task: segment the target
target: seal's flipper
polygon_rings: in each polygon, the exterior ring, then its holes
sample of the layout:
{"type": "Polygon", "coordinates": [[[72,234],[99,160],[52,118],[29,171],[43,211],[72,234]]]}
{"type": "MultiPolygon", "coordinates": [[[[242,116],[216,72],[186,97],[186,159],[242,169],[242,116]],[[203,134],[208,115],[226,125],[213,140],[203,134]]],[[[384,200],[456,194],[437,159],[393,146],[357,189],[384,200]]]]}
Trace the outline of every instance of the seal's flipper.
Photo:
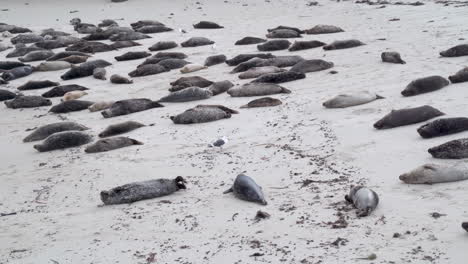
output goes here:
{"type": "Polygon", "coordinates": [[[386,98],[377,94],[376,95],[376,99],[384,99],[386,98]]]}
{"type": "Polygon", "coordinates": [[[345,199],[348,203],[352,203],[352,201],[350,197],[348,196],[350,195],[345,195],[344,199],[345,197],[345,199]]]}
{"type": "Polygon", "coordinates": [[[223,194],[227,194],[228,193],[233,192],[233,188],[232,187],[227,190],[223,192],[223,194]]]}

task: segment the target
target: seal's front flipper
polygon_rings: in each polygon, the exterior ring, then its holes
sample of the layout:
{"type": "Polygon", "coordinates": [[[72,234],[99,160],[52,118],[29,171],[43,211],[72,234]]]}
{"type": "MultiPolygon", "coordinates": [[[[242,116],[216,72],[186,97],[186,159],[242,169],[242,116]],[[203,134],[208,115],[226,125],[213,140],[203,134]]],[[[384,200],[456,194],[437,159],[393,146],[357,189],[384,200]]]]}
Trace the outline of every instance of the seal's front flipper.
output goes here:
{"type": "Polygon", "coordinates": [[[230,188],[227,190],[223,192],[223,194],[227,194],[228,193],[233,192],[232,186],[231,188],[230,188]]]}

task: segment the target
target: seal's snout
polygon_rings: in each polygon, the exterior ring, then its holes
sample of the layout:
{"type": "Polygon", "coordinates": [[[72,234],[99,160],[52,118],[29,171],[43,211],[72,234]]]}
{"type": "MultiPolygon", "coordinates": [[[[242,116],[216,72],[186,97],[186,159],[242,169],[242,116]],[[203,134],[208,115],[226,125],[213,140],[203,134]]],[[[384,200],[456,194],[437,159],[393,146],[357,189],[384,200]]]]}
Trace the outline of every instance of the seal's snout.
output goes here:
{"type": "Polygon", "coordinates": [[[109,118],[110,116],[108,112],[109,111],[102,111],[101,113],[104,118],[109,118]]]}
{"type": "Polygon", "coordinates": [[[399,180],[400,180],[404,182],[406,182],[407,178],[407,174],[405,173],[406,174],[402,174],[399,176],[399,180]]]}
{"type": "Polygon", "coordinates": [[[260,203],[263,205],[267,205],[268,204],[266,200],[264,200],[260,203]]]}
{"type": "Polygon", "coordinates": [[[383,128],[382,122],[380,121],[377,122],[373,124],[374,128],[379,129],[383,128]]]}
{"type": "Polygon", "coordinates": [[[188,182],[181,176],[177,176],[174,181],[175,181],[176,185],[179,189],[187,189],[185,184],[188,182]]]}
{"type": "Polygon", "coordinates": [[[101,201],[105,204],[107,204],[107,203],[109,196],[109,192],[107,191],[101,191],[100,194],[101,201]]]}
{"type": "Polygon", "coordinates": [[[41,152],[41,145],[37,144],[33,146],[33,148],[41,152]]]}

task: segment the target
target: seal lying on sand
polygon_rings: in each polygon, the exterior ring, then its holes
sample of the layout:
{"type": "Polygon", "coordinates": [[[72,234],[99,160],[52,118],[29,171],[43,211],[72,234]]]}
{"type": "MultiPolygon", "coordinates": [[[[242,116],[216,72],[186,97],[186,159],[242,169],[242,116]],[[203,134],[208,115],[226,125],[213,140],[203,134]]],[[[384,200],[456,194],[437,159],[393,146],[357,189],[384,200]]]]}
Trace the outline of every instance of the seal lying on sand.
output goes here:
{"type": "Polygon", "coordinates": [[[421,78],[413,81],[409,84],[407,86],[401,93],[404,96],[412,96],[424,93],[426,93],[438,90],[443,88],[444,87],[449,85],[450,83],[448,80],[440,76],[428,76],[430,77],[421,78]]]}
{"type": "Polygon", "coordinates": [[[310,41],[296,41],[292,44],[288,50],[291,51],[297,51],[302,50],[315,48],[320,47],[326,45],[326,43],[319,41],[314,40],[310,41]]]}
{"type": "Polygon", "coordinates": [[[110,78],[110,82],[116,84],[132,84],[133,82],[133,80],[130,80],[127,78],[117,74],[113,74],[110,78]]]}
{"type": "Polygon", "coordinates": [[[27,66],[26,64],[20,62],[14,61],[0,61],[0,70],[10,70],[18,67],[27,66]]]}
{"type": "Polygon", "coordinates": [[[344,108],[368,103],[378,99],[383,99],[385,98],[374,93],[366,91],[361,91],[363,92],[358,92],[347,94],[341,94],[331,99],[324,102],[323,106],[327,108],[344,108]]]}
{"type": "Polygon", "coordinates": [[[401,60],[401,55],[397,52],[384,52],[381,54],[381,58],[383,62],[393,63],[398,64],[406,64],[406,63],[402,58],[401,60]]]}
{"type": "Polygon", "coordinates": [[[96,102],[92,105],[88,107],[88,110],[91,112],[101,111],[110,108],[115,102],[113,101],[100,101],[96,102]]]}
{"type": "Polygon", "coordinates": [[[86,91],[70,91],[65,94],[62,99],[63,103],[65,101],[75,100],[80,98],[88,94],[86,91]]]}
{"type": "Polygon", "coordinates": [[[127,184],[111,189],[107,191],[101,191],[100,195],[102,202],[106,205],[118,204],[131,203],[147,199],[151,199],[168,195],[173,193],[182,189],[186,189],[185,185],[187,182],[180,176],[179,176],[172,180],[168,179],[158,179],[127,184]]]}
{"type": "Polygon", "coordinates": [[[225,55],[221,54],[222,55],[216,55],[207,57],[204,63],[204,66],[210,67],[211,66],[223,63],[224,62],[228,59],[227,58],[225,55]]]}
{"type": "Polygon", "coordinates": [[[286,72],[273,73],[265,74],[252,81],[252,83],[281,83],[293,81],[301,79],[303,79],[306,77],[304,73],[293,71],[284,71],[286,72]]]}
{"type": "Polygon", "coordinates": [[[256,99],[251,101],[247,104],[240,107],[241,108],[248,108],[267,107],[280,105],[283,103],[278,99],[277,99],[269,97],[264,97],[262,98],[256,99]]]}
{"type": "Polygon", "coordinates": [[[123,61],[140,59],[145,58],[152,55],[149,53],[145,51],[135,51],[133,52],[128,52],[114,58],[118,61],[123,61]]]}
{"type": "Polygon", "coordinates": [[[315,60],[304,60],[299,62],[293,66],[290,70],[290,71],[294,72],[303,73],[314,72],[328,69],[333,67],[335,63],[317,59],[313,59],[315,60]]]}
{"type": "Polygon", "coordinates": [[[143,65],[135,70],[127,74],[131,77],[139,77],[158,74],[165,72],[167,72],[170,70],[165,67],[161,65],[155,64],[146,64],[148,65],[143,65]]]}
{"type": "Polygon", "coordinates": [[[170,119],[176,124],[187,124],[202,123],[209,122],[231,117],[231,114],[236,114],[239,112],[220,105],[199,105],[195,107],[190,109],[189,109],[184,112],[180,114],[175,116],[171,116],[170,119]]]}
{"type": "Polygon", "coordinates": [[[230,88],[234,86],[235,85],[231,82],[227,80],[223,81],[216,82],[209,86],[207,89],[212,92],[213,96],[223,93],[230,89],[230,88]]]}
{"type": "Polygon", "coordinates": [[[48,62],[43,62],[34,68],[35,71],[56,71],[60,70],[67,69],[71,68],[71,63],[64,61],[52,61],[48,62]]]}
{"type": "Polygon", "coordinates": [[[80,124],[73,122],[57,122],[59,123],[54,123],[42,126],[34,130],[33,132],[23,139],[23,142],[31,142],[35,141],[42,140],[53,134],[60,132],[67,131],[81,131],[88,130],[89,128],[80,124]]]}
{"type": "Polygon", "coordinates": [[[452,57],[467,56],[468,54],[468,44],[461,44],[448,49],[439,53],[443,57],[452,57]]]}
{"type": "Polygon", "coordinates": [[[73,147],[77,147],[88,143],[92,141],[92,136],[80,131],[65,131],[61,132],[55,133],[48,137],[40,144],[34,145],[33,147],[40,152],[53,151],[51,150],[63,149],[73,147]]]}
{"type": "Polygon", "coordinates": [[[46,98],[58,97],[61,97],[65,95],[67,93],[73,91],[84,91],[89,90],[89,88],[74,84],[69,84],[71,85],[63,85],[55,87],[41,95],[46,98]]]}
{"type": "Polygon", "coordinates": [[[267,205],[262,189],[252,178],[243,174],[239,174],[236,178],[232,187],[222,193],[226,194],[232,192],[233,192],[235,197],[242,200],[258,203],[262,205],[267,205]]]}
{"type": "Polygon", "coordinates": [[[424,125],[417,129],[417,131],[421,137],[425,138],[429,138],[447,135],[457,133],[468,130],[468,118],[464,117],[459,117],[455,118],[446,118],[438,119],[424,125]]]}
{"type": "Polygon", "coordinates": [[[372,190],[362,186],[355,186],[351,188],[349,195],[345,195],[345,200],[350,203],[352,203],[357,210],[357,216],[360,217],[368,216],[377,206],[379,202],[379,198],[377,194],[372,190]]]}
{"type": "Polygon", "coordinates": [[[306,34],[327,34],[343,32],[345,31],[341,28],[333,25],[318,25],[306,30],[305,31],[306,34]]]}
{"type": "Polygon", "coordinates": [[[10,91],[2,89],[0,89],[0,101],[4,101],[14,99],[17,95],[14,93],[10,91]]]}
{"type": "Polygon", "coordinates": [[[104,80],[106,80],[106,73],[107,73],[105,69],[105,68],[98,67],[100,68],[96,68],[93,70],[93,74],[92,74],[95,79],[104,80]]]}
{"type": "Polygon", "coordinates": [[[225,27],[221,26],[214,22],[206,21],[201,21],[198,23],[193,25],[194,28],[197,29],[218,29],[223,28],[225,27]]]}
{"type": "Polygon", "coordinates": [[[375,129],[385,129],[408,125],[417,123],[425,121],[445,114],[437,109],[427,105],[423,105],[425,106],[397,110],[393,110],[388,114],[374,124],[375,129]]]}
{"type": "Polygon", "coordinates": [[[172,92],[178,91],[184,89],[188,87],[196,86],[197,87],[204,88],[209,86],[213,84],[213,82],[199,76],[192,76],[188,77],[182,77],[175,81],[170,83],[172,87],[168,90],[172,92]]]}
{"type": "Polygon", "coordinates": [[[59,85],[59,83],[50,81],[51,80],[45,80],[43,81],[29,81],[26,83],[18,87],[17,89],[21,91],[22,90],[29,90],[40,89],[59,85]]]}
{"type": "Polygon", "coordinates": [[[429,184],[449,182],[460,181],[468,179],[468,172],[467,168],[465,164],[458,164],[455,166],[450,166],[434,164],[425,164],[407,173],[405,173],[399,176],[399,179],[405,183],[412,184],[429,184]]]}
{"type": "Polygon", "coordinates": [[[132,131],[138,128],[144,127],[145,125],[135,121],[127,121],[125,122],[124,122],[108,126],[105,130],[101,132],[98,136],[102,138],[116,135],[132,131]]]}
{"type": "Polygon", "coordinates": [[[175,48],[179,45],[176,42],[172,41],[160,41],[148,48],[151,51],[157,51],[170,49],[175,48]]]}
{"type": "Polygon", "coordinates": [[[209,68],[206,66],[195,64],[188,64],[181,68],[180,71],[182,73],[188,73],[195,72],[201,70],[209,68]]]}
{"type": "Polygon", "coordinates": [[[335,41],[330,44],[323,46],[324,51],[325,50],[329,50],[344,49],[356,47],[361,46],[366,44],[356,39],[351,39],[349,40],[343,40],[335,41]]]}
{"type": "Polygon", "coordinates": [[[294,30],[288,29],[278,29],[271,31],[267,34],[266,35],[267,38],[300,38],[302,37],[301,34],[294,30]]]}
{"type": "Polygon", "coordinates": [[[235,45],[249,45],[262,43],[268,41],[265,39],[254,37],[247,36],[249,37],[245,37],[235,42],[235,45]]]}
{"type": "Polygon", "coordinates": [[[453,83],[467,82],[468,80],[468,67],[465,67],[456,73],[456,74],[449,76],[449,80],[453,83]]]}
{"type": "Polygon", "coordinates": [[[254,54],[241,54],[234,57],[232,59],[226,60],[226,63],[230,66],[236,66],[253,58],[258,58],[267,59],[277,57],[269,53],[256,53],[254,54]]]}
{"type": "Polygon", "coordinates": [[[137,99],[130,99],[118,101],[113,104],[110,108],[105,110],[101,113],[104,118],[109,118],[117,116],[125,115],[146,110],[159,107],[163,107],[163,105],[149,99],[143,98],[137,99]]]}
{"type": "Polygon", "coordinates": [[[247,79],[260,77],[262,75],[272,73],[277,73],[286,71],[287,70],[274,66],[264,66],[262,67],[255,67],[248,70],[238,75],[240,76],[237,76],[241,79],[247,79]]]}
{"type": "Polygon", "coordinates": [[[227,93],[233,97],[259,96],[262,96],[283,93],[291,93],[291,91],[279,85],[270,83],[248,83],[238,87],[234,87],[228,90],[227,93]]]}
{"type": "Polygon", "coordinates": [[[27,76],[33,73],[33,68],[30,66],[23,66],[15,68],[4,72],[3,73],[1,77],[6,81],[10,81],[27,76]]]}
{"type": "Polygon", "coordinates": [[[78,66],[72,68],[60,77],[64,80],[69,80],[71,79],[83,77],[90,76],[93,74],[94,69],[99,68],[103,68],[112,65],[112,64],[104,60],[93,60],[95,61],[90,61],[83,63],[78,66]]]}
{"type": "Polygon", "coordinates": [[[209,90],[204,88],[196,87],[190,87],[179,91],[170,93],[170,94],[160,99],[159,102],[187,102],[191,101],[207,99],[213,96],[213,93],[209,90]]]}
{"type": "Polygon", "coordinates": [[[18,60],[22,62],[26,62],[39,61],[44,60],[54,55],[54,52],[53,52],[49,50],[41,50],[37,51],[33,51],[28,53],[22,57],[21,56],[18,60]]]}
{"type": "Polygon", "coordinates": [[[52,105],[52,101],[41,96],[23,96],[17,95],[14,99],[9,101],[5,101],[5,105],[9,108],[13,109],[24,108],[31,108],[44,106],[48,106],[52,105]]]}
{"type": "Polygon", "coordinates": [[[93,144],[86,147],[85,152],[88,153],[92,153],[105,152],[117,149],[134,145],[143,145],[143,143],[134,139],[133,139],[126,137],[113,137],[106,139],[102,139],[93,144]]]}
{"type": "Polygon", "coordinates": [[[56,105],[52,107],[49,111],[49,112],[56,113],[67,113],[77,111],[81,111],[86,109],[94,103],[89,101],[75,100],[69,100],[71,101],[66,101],[56,105]]]}
{"type": "Polygon", "coordinates": [[[207,38],[203,37],[193,37],[181,43],[181,46],[184,47],[195,47],[209,45],[214,44],[215,42],[207,38]]]}
{"type": "Polygon", "coordinates": [[[450,141],[435,147],[430,148],[428,151],[434,158],[445,159],[459,159],[468,158],[468,138],[461,138],[463,139],[452,140],[450,141]]]}
{"type": "Polygon", "coordinates": [[[266,42],[262,44],[257,45],[257,49],[260,51],[274,51],[288,49],[291,44],[291,42],[287,40],[283,40],[279,39],[281,40],[271,40],[266,42]]]}
{"type": "Polygon", "coordinates": [[[298,33],[299,34],[301,34],[306,33],[304,31],[296,27],[285,26],[279,25],[281,26],[278,26],[274,28],[267,29],[268,32],[272,32],[277,30],[281,30],[285,29],[294,31],[298,33]]]}

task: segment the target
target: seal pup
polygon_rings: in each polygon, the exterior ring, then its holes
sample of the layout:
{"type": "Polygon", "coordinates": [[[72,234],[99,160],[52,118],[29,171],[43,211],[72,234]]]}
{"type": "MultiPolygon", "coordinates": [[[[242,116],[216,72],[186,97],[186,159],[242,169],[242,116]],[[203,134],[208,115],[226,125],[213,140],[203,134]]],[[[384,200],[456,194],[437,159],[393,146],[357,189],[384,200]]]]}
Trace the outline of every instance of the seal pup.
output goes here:
{"type": "Polygon", "coordinates": [[[406,64],[406,62],[402,59],[400,54],[397,52],[382,52],[381,55],[382,62],[385,62],[399,64],[406,64]]]}
{"type": "Polygon", "coordinates": [[[322,105],[327,108],[344,108],[359,105],[365,104],[379,99],[383,99],[385,98],[381,96],[375,93],[374,93],[367,91],[362,91],[360,92],[355,92],[346,94],[342,94],[338,95],[335,97],[324,102],[322,105]]]}
{"type": "Polygon", "coordinates": [[[128,121],[124,122],[108,126],[105,130],[101,132],[98,136],[102,138],[107,137],[113,136],[129,132],[134,130],[145,126],[145,125],[135,121],[128,121]]]}
{"type": "Polygon", "coordinates": [[[426,77],[418,79],[417,79],[408,84],[404,90],[400,93],[405,97],[417,95],[434,91],[441,89],[447,86],[451,83],[448,80],[440,76],[428,76],[430,77],[426,77]]]}
{"type": "Polygon", "coordinates": [[[52,61],[48,62],[43,62],[41,63],[37,66],[33,68],[35,72],[36,71],[55,71],[67,69],[71,68],[71,63],[64,61],[52,61]]]}
{"type": "Polygon", "coordinates": [[[252,178],[244,174],[239,174],[236,178],[232,187],[222,193],[225,194],[233,192],[234,196],[242,200],[258,203],[262,205],[267,205],[262,189],[252,178]]]}
{"type": "Polygon", "coordinates": [[[249,108],[266,107],[277,106],[282,104],[282,102],[281,100],[270,97],[264,97],[262,98],[256,99],[251,101],[245,105],[244,105],[239,108],[249,108]]]}
{"type": "Polygon", "coordinates": [[[226,60],[226,64],[227,64],[230,66],[236,66],[251,59],[256,58],[267,59],[271,58],[275,58],[277,56],[275,56],[270,53],[257,53],[255,54],[241,54],[234,57],[232,59],[226,60]]]}
{"type": "Polygon", "coordinates": [[[114,49],[119,49],[133,47],[137,46],[141,46],[141,44],[137,42],[129,40],[125,41],[116,41],[109,45],[114,49]]]}
{"type": "Polygon", "coordinates": [[[113,74],[110,78],[110,82],[114,84],[132,84],[133,82],[133,80],[130,80],[127,78],[117,74],[113,74]]]}
{"type": "Polygon", "coordinates": [[[53,52],[49,50],[41,50],[37,51],[32,51],[28,53],[22,57],[18,58],[19,61],[24,62],[28,62],[45,60],[50,57],[54,55],[54,52],[53,52]]]}
{"type": "Polygon", "coordinates": [[[21,91],[24,90],[28,90],[41,89],[49,87],[61,85],[57,82],[53,82],[49,80],[46,80],[42,81],[29,81],[22,85],[16,88],[21,91]]]}
{"type": "Polygon", "coordinates": [[[77,111],[81,111],[86,109],[94,103],[89,101],[75,100],[68,100],[70,101],[65,101],[58,104],[52,107],[49,111],[49,112],[56,113],[67,113],[77,111]]]}
{"type": "Polygon", "coordinates": [[[468,130],[468,118],[464,117],[457,117],[455,118],[443,118],[435,120],[422,126],[417,129],[417,131],[421,137],[425,138],[429,138],[448,135],[468,130]]]}
{"type": "Polygon", "coordinates": [[[66,80],[68,80],[82,77],[91,76],[96,68],[103,68],[112,65],[112,64],[104,60],[95,60],[86,62],[79,65],[80,66],[75,66],[61,76],[61,79],[66,80]]]}
{"type": "Polygon", "coordinates": [[[68,148],[75,147],[90,143],[92,141],[92,137],[86,133],[79,131],[65,131],[61,132],[58,132],[51,135],[46,138],[41,144],[37,144],[33,146],[37,151],[42,152],[68,148]]]}
{"type": "Polygon", "coordinates": [[[100,101],[96,102],[87,109],[91,112],[101,111],[107,109],[112,106],[115,102],[113,101],[100,101]]]}
{"type": "Polygon", "coordinates": [[[267,41],[268,40],[256,37],[252,37],[248,36],[249,37],[245,37],[235,42],[235,45],[249,45],[263,43],[267,41]]]}
{"type": "Polygon", "coordinates": [[[230,89],[230,88],[234,86],[235,85],[231,82],[227,80],[223,81],[215,82],[207,88],[212,92],[213,96],[223,93],[230,89]]]}
{"type": "Polygon", "coordinates": [[[456,73],[456,74],[449,76],[449,79],[451,83],[456,83],[467,82],[468,80],[468,67],[465,67],[456,73]]]}
{"type": "Polygon", "coordinates": [[[221,54],[222,55],[216,55],[207,57],[204,63],[204,66],[210,67],[211,66],[223,63],[227,60],[227,57],[225,55],[221,54]]]}
{"type": "Polygon", "coordinates": [[[169,69],[161,65],[157,64],[146,64],[148,65],[143,65],[140,67],[129,73],[127,74],[131,77],[140,77],[145,76],[158,74],[169,71],[169,69]]]}
{"type": "Polygon", "coordinates": [[[399,179],[405,183],[410,184],[432,184],[439,183],[460,181],[468,179],[468,173],[467,166],[461,163],[454,166],[450,166],[435,164],[426,164],[419,167],[407,173],[405,173],[399,176],[399,179]]]}
{"type": "Polygon", "coordinates": [[[98,67],[100,68],[95,68],[93,71],[93,77],[96,79],[102,80],[106,80],[106,72],[105,68],[104,68],[98,67]]]}
{"type": "Polygon", "coordinates": [[[205,88],[213,84],[213,82],[199,76],[192,76],[188,77],[182,77],[173,82],[169,84],[173,87],[169,88],[169,92],[174,92],[190,87],[194,86],[202,88],[205,88]]]}
{"type": "Polygon", "coordinates": [[[102,202],[106,205],[120,204],[131,203],[147,199],[151,199],[164,196],[169,195],[182,189],[186,189],[186,182],[182,176],[178,176],[174,179],[158,179],[131,183],[116,187],[107,191],[101,191],[100,196],[102,202]]]}
{"type": "Polygon", "coordinates": [[[187,110],[182,113],[175,116],[170,116],[170,118],[174,124],[189,124],[210,122],[231,117],[232,114],[238,114],[238,112],[232,109],[225,107],[221,105],[198,105],[195,107],[187,110]]]}
{"type": "Polygon", "coordinates": [[[364,217],[369,215],[377,206],[379,202],[379,198],[377,194],[372,190],[363,186],[352,186],[349,194],[344,196],[346,201],[353,204],[357,211],[356,213],[358,217],[364,217]]]}
{"type": "Polygon", "coordinates": [[[260,51],[274,51],[288,49],[291,44],[291,42],[287,40],[279,39],[277,40],[271,40],[266,42],[262,44],[257,45],[257,49],[260,51]]]}
{"type": "Polygon", "coordinates": [[[24,77],[25,77],[33,73],[34,69],[30,66],[20,66],[22,67],[17,67],[7,71],[4,71],[1,77],[6,81],[10,81],[24,77]]]}
{"type": "Polygon", "coordinates": [[[145,58],[151,56],[151,53],[149,53],[145,51],[137,51],[135,52],[128,52],[123,54],[119,56],[113,57],[118,61],[123,61],[140,59],[145,58]]]}
{"type": "Polygon", "coordinates": [[[193,25],[194,28],[197,29],[218,29],[225,28],[214,22],[206,21],[200,21],[200,22],[193,25]]]}
{"type": "Polygon", "coordinates": [[[195,47],[209,45],[214,44],[215,42],[207,38],[203,37],[193,37],[181,43],[181,46],[184,47],[195,47]]]}
{"type": "Polygon", "coordinates": [[[4,101],[14,99],[17,95],[14,93],[10,91],[2,89],[0,89],[0,101],[4,101]]]}
{"type": "Polygon", "coordinates": [[[227,92],[230,96],[235,97],[260,96],[262,96],[283,93],[291,93],[291,91],[279,85],[271,83],[248,83],[241,86],[235,87],[230,88],[227,92]]]}
{"type": "Polygon", "coordinates": [[[375,129],[385,129],[414,124],[428,120],[445,114],[437,109],[427,105],[418,107],[402,109],[398,110],[393,110],[388,114],[374,124],[375,129]]]}
{"type": "Polygon", "coordinates": [[[428,151],[434,158],[445,159],[459,159],[468,158],[468,138],[464,138],[460,139],[452,140],[438,146],[428,149],[428,151]]]}
{"type": "Polygon", "coordinates": [[[209,90],[204,88],[196,87],[189,87],[182,90],[170,93],[170,94],[160,99],[159,102],[186,102],[200,100],[207,99],[213,96],[213,93],[209,90]]]}
{"type": "Polygon", "coordinates": [[[0,70],[10,70],[18,67],[27,66],[26,64],[20,62],[14,61],[0,61],[0,70]]]}
{"type": "Polygon", "coordinates": [[[266,35],[267,38],[300,38],[302,37],[301,34],[294,30],[288,29],[278,29],[271,31],[267,34],[266,35]]]}
{"type": "Polygon", "coordinates": [[[65,101],[75,100],[80,98],[88,94],[86,91],[70,91],[65,94],[62,99],[63,103],[65,101]]]}
{"type": "Polygon", "coordinates": [[[176,42],[172,41],[160,41],[148,48],[151,51],[155,51],[166,50],[174,48],[175,48],[179,45],[176,42]]]}
{"type": "Polygon", "coordinates": [[[12,100],[6,101],[4,102],[7,107],[12,109],[25,108],[32,108],[52,105],[52,101],[41,96],[28,96],[18,95],[12,100]]]}
{"type": "Polygon", "coordinates": [[[335,63],[326,61],[319,59],[315,59],[313,60],[304,60],[299,62],[293,66],[290,70],[292,72],[304,73],[320,71],[332,68],[334,64],[335,63]]]}
{"type": "Polygon", "coordinates": [[[209,68],[206,66],[201,65],[197,64],[186,64],[182,69],[181,67],[180,72],[184,74],[187,73],[195,72],[201,70],[209,68]]]}
{"type": "Polygon", "coordinates": [[[306,30],[305,31],[306,34],[327,34],[343,32],[345,31],[341,28],[333,25],[318,25],[306,30]]]}
{"type": "Polygon", "coordinates": [[[74,84],[69,84],[71,85],[64,85],[55,87],[41,95],[44,96],[42,97],[49,98],[56,97],[60,97],[64,96],[67,92],[76,91],[82,91],[89,90],[89,88],[74,84]]]}
{"type": "Polygon", "coordinates": [[[326,43],[320,41],[312,40],[310,41],[296,41],[292,44],[288,50],[291,51],[297,51],[302,50],[315,48],[324,46],[326,43]]]}
{"type": "Polygon", "coordinates": [[[80,124],[73,122],[57,122],[59,123],[54,123],[42,126],[36,129],[31,133],[23,139],[23,142],[30,142],[42,140],[53,134],[60,132],[67,131],[81,131],[88,130],[89,128],[80,124]]]}
{"type": "Polygon", "coordinates": [[[439,53],[443,57],[452,57],[467,56],[468,54],[468,44],[461,44],[448,49],[439,53]]]}
{"type": "Polygon", "coordinates": [[[241,79],[247,79],[260,77],[260,76],[265,74],[274,73],[284,72],[287,70],[274,66],[265,66],[261,67],[255,67],[248,70],[239,74],[238,78],[241,79]]]}
{"type": "Polygon", "coordinates": [[[273,73],[265,74],[252,81],[252,83],[281,83],[293,81],[301,79],[303,79],[307,76],[303,73],[294,71],[284,71],[286,72],[273,73]]]}
{"type": "Polygon", "coordinates": [[[330,44],[323,46],[324,51],[325,50],[329,50],[344,49],[356,47],[361,46],[366,44],[356,39],[351,39],[349,40],[341,40],[335,41],[330,44]]]}
{"type": "Polygon", "coordinates": [[[105,152],[113,150],[130,146],[135,145],[143,145],[143,143],[134,139],[133,139],[126,137],[114,137],[106,139],[102,139],[93,144],[86,147],[85,152],[88,153],[92,153],[105,152]]]}
{"type": "Polygon", "coordinates": [[[164,106],[159,103],[145,98],[139,98],[137,99],[132,99],[122,100],[118,101],[111,105],[111,107],[101,112],[104,118],[109,118],[117,116],[126,115],[133,113],[151,109],[164,106]]]}

